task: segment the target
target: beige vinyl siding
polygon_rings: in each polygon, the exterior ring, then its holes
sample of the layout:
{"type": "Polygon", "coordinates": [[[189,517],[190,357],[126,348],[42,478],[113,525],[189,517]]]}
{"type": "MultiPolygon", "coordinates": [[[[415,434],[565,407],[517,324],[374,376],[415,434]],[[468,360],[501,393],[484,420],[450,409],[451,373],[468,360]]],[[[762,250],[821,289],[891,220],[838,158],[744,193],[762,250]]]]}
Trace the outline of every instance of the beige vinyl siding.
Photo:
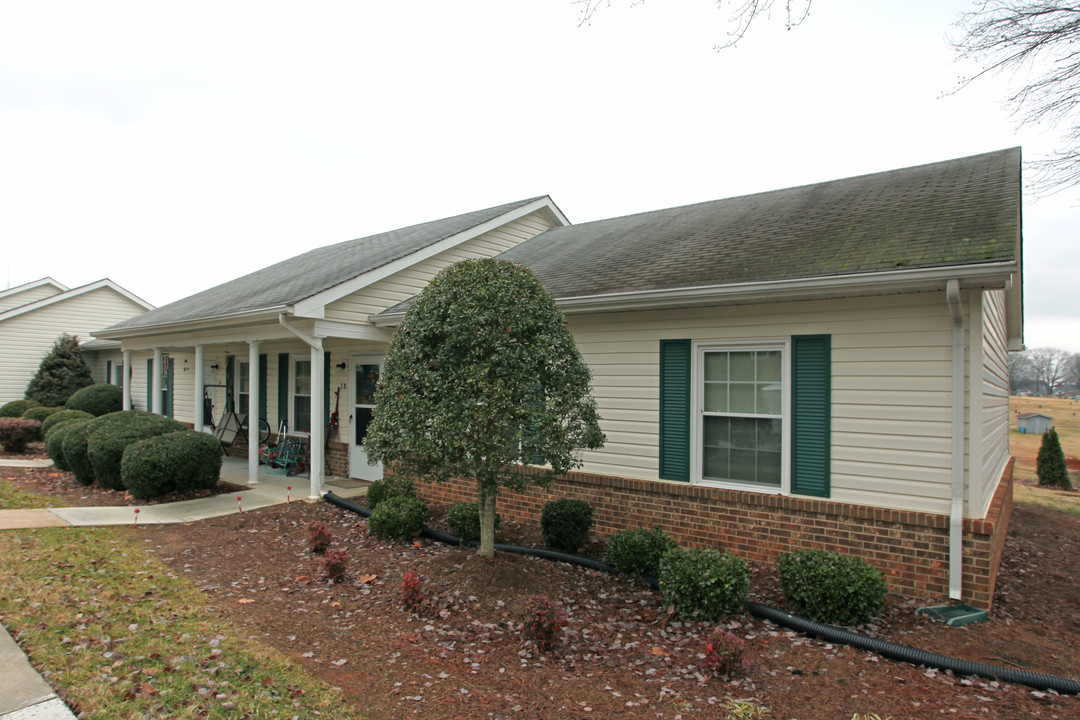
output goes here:
{"type": "Polygon", "coordinates": [[[593,371],[593,388],[608,440],[604,450],[585,453],[583,471],[643,479],[658,479],[658,352],[660,339],[690,338],[694,341],[784,340],[795,334],[829,334],[832,338],[832,500],[939,513],[949,511],[951,366],[950,360],[951,320],[943,292],[920,295],[575,316],[568,318],[579,347],[593,371]]]}
{"type": "Polygon", "coordinates": [[[83,353],[84,358],[91,370],[92,376],[95,383],[113,383],[113,378],[109,376],[110,367],[113,368],[113,373],[115,367],[123,362],[123,356],[121,350],[102,350],[88,351],[83,353]]]}
{"type": "Polygon", "coordinates": [[[495,256],[552,227],[552,223],[543,212],[537,211],[470,240],[407,268],[389,277],[375,282],[363,289],[327,305],[325,315],[327,319],[367,323],[370,316],[418,294],[440,270],[460,260],[495,256]]]}
{"type": "Polygon", "coordinates": [[[1009,456],[1009,384],[1005,292],[994,290],[974,296],[972,317],[980,320],[973,324],[969,336],[974,350],[970,365],[974,371],[970,377],[971,417],[974,421],[969,450],[969,473],[967,514],[979,517],[985,516],[1009,456]],[[970,458],[975,458],[974,467],[970,458]]]}
{"type": "Polygon", "coordinates": [[[23,397],[28,383],[39,367],[42,359],[50,350],[58,337],[64,333],[76,335],[83,341],[91,339],[91,332],[144,312],[144,308],[109,288],[103,287],[43,306],[0,322],[0,403],[23,397]]]}
{"type": "Polygon", "coordinates": [[[8,295],[0,297],[0,313],[18,307],[25,305],[50,297],[55,296],[63,291],[51,284],[45,284],[8,295]]]}

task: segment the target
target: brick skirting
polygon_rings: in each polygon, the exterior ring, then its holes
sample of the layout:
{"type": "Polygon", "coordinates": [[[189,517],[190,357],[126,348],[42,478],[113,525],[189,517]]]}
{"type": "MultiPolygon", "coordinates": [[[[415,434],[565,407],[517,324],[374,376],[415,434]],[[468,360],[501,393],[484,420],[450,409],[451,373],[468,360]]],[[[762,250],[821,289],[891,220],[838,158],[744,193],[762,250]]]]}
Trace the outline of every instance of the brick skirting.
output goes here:
{"type": "MultiPolygon", "coordinates": [[[[532,486],[524,493],[501,490],[497,509],[502,517],[537,524],[544,503],[561,497],[585,500],[594,508],[595,532],[601,539],[623,529],[659,526],[685,547],[714,547],[737,554],[744,559],[774,563],[782,553],[798,549],[819,548],[861,556],[884,572],[891,592],[928,603],[948,599],[949,516],[896,510],[796,497],[759,494],[662,481],[646,481],[573,472],[557,478],[547,490],[532,486]]],[[[964,520],[963,600],[970,604],[990,610],[1004,542],[1012,510],[1012,459],[1003,474],[986,518],[964,520]]],[[[455,480],[440,484],[417,483],[418,496],[430,503],[448,504],[476,499],[475,480],[455,480]]]]}

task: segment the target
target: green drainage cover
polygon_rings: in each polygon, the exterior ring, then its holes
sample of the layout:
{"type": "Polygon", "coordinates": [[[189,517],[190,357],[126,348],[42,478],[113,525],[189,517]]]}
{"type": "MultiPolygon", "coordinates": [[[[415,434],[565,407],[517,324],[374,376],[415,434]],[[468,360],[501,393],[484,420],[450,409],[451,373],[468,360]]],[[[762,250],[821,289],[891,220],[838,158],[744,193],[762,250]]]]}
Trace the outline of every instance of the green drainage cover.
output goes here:
{"type": "Polygon", "coordinates": [[[916,614],[924,614],[940,621],[945,621],[947,625],[956,627],[975,622],[983,621],[988,619],[988,612],[963,604],[945,605],[919,608],[916,614]]]}

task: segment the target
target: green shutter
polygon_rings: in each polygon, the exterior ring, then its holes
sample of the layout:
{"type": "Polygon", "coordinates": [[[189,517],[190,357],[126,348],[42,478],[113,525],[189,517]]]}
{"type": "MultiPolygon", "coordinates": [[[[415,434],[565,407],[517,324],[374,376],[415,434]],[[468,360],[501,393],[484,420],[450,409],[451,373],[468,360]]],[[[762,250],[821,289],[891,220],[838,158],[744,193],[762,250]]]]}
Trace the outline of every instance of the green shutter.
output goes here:
{"type": "Polygon", "coordinates": [[[162,412],[165,417],[173,418],[173,391],[174,369],[174,358],[169,357],[165,369],[165,376],[163,386],[163,393],[162,412]]]}
{"type": "Polygon", "coordinates": [[[259,369],[258,369],[261,385],[258,404],[258,418],[267,420],[267,390],[268,386],[267,373],[267,369],[268,363],[266,354],[259,354],[259,369]]]}
{"type": "Polygon", "coordinates": [[[831,454],[831,336],[827,335],[792,336],[792,371],[791,394],[792,409],[791,468],[791,490],[793,494],[830,498],[831,454]]]}
{"type": "Polygon", "coordinates": [[[147,412],[152,412],[153,386],[153,359],[148,357],[147,362],[146,385],[146,408],[147,412]]]}
{"type": "Polygon", "coordinates": [[[278,356],[278,425],[288,421],[289,395],[289,387],[290,357],[288,353],[279,353],[278,356]]]}
{"type": "Polygon", "coordinates": [[[233,412],[235,409],[234,405],[235,401],[234,396],[235,372],[235,356],[228,355],[226,359],[226,392],[225,407],[227,412],[233,412]]]}
{"type": "Polygon", "coordinates": [[[690,442],[691,340],[660,340],[659,478],[663,479],[690,482],[690,442]]]}
{"type": "MultiPolygon", "coordinates": [[[[324,354],[324,362],[323,403],[324,415],[323,424],[324,428],[329,428],[330,412],[329,405],[330,385],[331,353],[327,350],[324,354]]],[[[324,429],[324,437],[328,436],[324,429]]]]}
{"type": "Polygon", "coordinates": [[[106,369],[105,378],[104,382],[108,384],[113,384],[112,371],[112,362],[108,360],[106,362],[106,369]]]}

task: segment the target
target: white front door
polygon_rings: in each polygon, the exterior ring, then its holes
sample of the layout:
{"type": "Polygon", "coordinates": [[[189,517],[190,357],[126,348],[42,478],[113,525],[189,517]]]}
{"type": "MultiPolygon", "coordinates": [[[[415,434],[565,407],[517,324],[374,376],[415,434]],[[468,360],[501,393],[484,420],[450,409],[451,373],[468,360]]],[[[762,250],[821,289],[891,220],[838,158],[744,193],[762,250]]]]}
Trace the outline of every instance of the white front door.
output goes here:
{"type": "Polygon", "coordinates": [[[384,357],[367,355],[353,355],[350,362],[352,370],[350,398],[351,402],[350,433],[351,437],[349,459],[351,477],[371,481],[382,479],[383,473],[382,464],[369,465],[363,445],[368,426],[372,418],[374,407],[374,395],[384,357]]]}

